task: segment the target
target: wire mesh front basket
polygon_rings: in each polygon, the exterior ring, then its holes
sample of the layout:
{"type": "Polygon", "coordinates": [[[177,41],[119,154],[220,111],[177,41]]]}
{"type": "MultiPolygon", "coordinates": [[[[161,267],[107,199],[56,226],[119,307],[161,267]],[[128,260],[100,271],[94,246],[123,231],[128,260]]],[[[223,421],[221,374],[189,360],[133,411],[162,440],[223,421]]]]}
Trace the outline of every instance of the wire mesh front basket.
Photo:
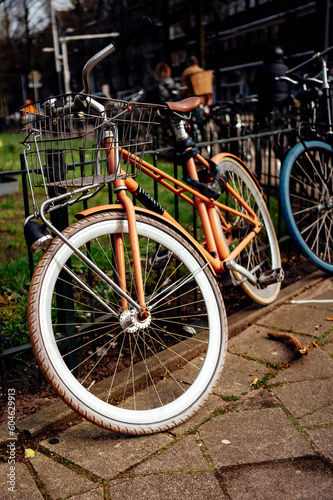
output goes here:
{"type": "Polygon", "coordinates": [[[154,123],[158,107],[153,105],[138,103],[134,103],[97,97],[92,98],[80,95],[80,103],[85,102],[81,112],[73,103],[78,101],[79,95],[64,95],[51,100],[38,101],[22,108],[25,130],[27,135],[23,143],[26,147],[24,152],[26,167],[31,187],[43,186],[47,194],[48,187],[73,189],[101,185],[128,176],[135,176],[139,173],[142,160],[146,147],[151,141],[151,128],[154,123]],[[87,99],[82,101],[83,96],[87,99]]]}

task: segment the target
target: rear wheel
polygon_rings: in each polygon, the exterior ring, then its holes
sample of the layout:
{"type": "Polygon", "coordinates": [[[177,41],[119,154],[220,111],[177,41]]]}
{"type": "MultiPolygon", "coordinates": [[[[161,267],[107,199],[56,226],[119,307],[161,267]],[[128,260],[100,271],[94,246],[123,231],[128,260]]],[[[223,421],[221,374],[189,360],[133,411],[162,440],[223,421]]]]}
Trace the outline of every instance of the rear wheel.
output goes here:
{"type": "MultiPolygon", "coordinates": [[[[46,377],[62,399],[81,415],[99,426],[119,432],[134,434],[152,433],[168,429],[186,420],[202,405],[216,383],[224,363],[227,338],[226,314],[219,288],[209,267],[191,243],[168,226],[146,215],[137,215],[137,221],[145,295],[148,315],[142,319],[131,304],[126,308],[113,288],[86,266],[60,238],[55,239],[37,266],[31,285],[29,297],[29,328],[36,356],[46,377]]],[[[69,227],[63,234],[105,272],[107,276],[119,284],[124,280],[118,272],[114,251],[115,244],[124,246],[126,291],[137,302],[136,286],[126,216],[121,212],[93,215],[69,227]]]]}
{"type": "MultiPolygon", "coordinates": [[[[236,158],[228,157],[224,157],[219,163],[220,172],[224,174],[224,177],[228,183],[242,198],[252,209],[262,223],[262,227],[259,233],[245,248],[238,256],[235,261],[250,271],[260,264],[262,265],[255,274],[258,276],[265,271],[281,267],[281,262],[279,248],[273,224],[265,202],[255,182],[243,166],[236,158]]],[[[280,290],[281,283],[279,282],[268,285],[253,285],[249,281],[245,281],[241,286],[246,293],[257,303],[263,305],[267,305],[275,300],[280,290]]],[[[225,216],[228,222],[232,224],[233,228],[231,232],[227,236],[227,242],[231,252],[243,238],[252,230],[252,226],[244,219],[235,215],[226,212],[225,216]]],[[[247,213],[240,203],[226,191],[220,196],[219,201],[224,204],[242,213],[247,213]]],[[[239,282],[243,277],[238,273],[234,271],[234,276],[239,282]]]]}

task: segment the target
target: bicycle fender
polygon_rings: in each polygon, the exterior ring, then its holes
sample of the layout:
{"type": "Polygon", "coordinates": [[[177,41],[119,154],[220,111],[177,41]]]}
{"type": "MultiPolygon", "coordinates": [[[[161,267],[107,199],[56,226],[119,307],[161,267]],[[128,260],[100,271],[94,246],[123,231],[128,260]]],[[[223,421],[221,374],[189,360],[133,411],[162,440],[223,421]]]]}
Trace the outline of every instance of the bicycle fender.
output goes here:
{"type": "Polygon", "coordinates": [[[246,171],[253,180],[258,188],[261,194],[263,195],[263,191],[261,186],[254,172],[249,169],[249,168],[241,159],[234,155],[230,153],[220,153],[216,155],[210,160],[217,164],[219,164],[220,161],[225,158],[231,158],[237,160],[246,171]]]}
{"type": "MultiPolygon", "coordinates": [[[[206,262],[209,263],[212,272],[216,277],[216,273],[215,269],[220,267],[222,272],[224,269],[218,260],[210,255],[184,228],[174,220],[169,219],[164,216],[151,211],[143,207],[134,206],[134,208],[136,213],[147,214],[156,219],[163,221],[163,223],[167,224],[180,233],[198,250],[206,262]],[[214,264],[211,262],[214,261],[214,264]]],[[[120,204],[112,204],[108,205],[102,205],[93,207],[79,212],[75,214],[75,219],[80,220],[92,215],[104,212],[117,211],[125,211],[124,205],[120,204]]]]}

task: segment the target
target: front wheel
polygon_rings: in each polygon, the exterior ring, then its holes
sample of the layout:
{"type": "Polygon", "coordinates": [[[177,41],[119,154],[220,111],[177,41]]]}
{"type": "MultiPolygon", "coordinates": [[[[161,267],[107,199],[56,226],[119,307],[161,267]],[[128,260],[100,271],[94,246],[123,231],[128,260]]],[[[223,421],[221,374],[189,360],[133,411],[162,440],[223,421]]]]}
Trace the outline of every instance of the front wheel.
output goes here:
{"type": "MultiPolygon", "coordinates": [[[[147,315],[141,318],[136,309],[122,300],[112,287],[81,261],[68,245],[58,238],[54,240],[36,268],[29,293],[28,316],[32,343],[38,361],[45,376],[62,399],[78,413],[88,420],[104,428],[130,434],[146,434],[166,430],[186,420],[202,405],[216,383],[224,364],[227,338],[226,314],[218,285],[207,263],[189,241],[173,229],[150,216],[136,214],[147,315]]],[[[124,288],[135,302],[137,297],[127,220],[124,212],[118,211],[90,216],[66,229],[63,233],[70,242],[87,256],[110,278],[124,288]],[[118,272],[119,245],[122,247],[125,263],[118,272]]]]}
{"type": "Polygon", "coordinates": [[[288,154],[283,164],[280,182],[280,195],[282,212],[288,229],[291,236],[304,256],[318,268],[327,273],[333,274],[333,150],[332,146],[320,141],[310,141],[297,144],[288,154]]]}
{"type": "MultiPolygon", "coordinates": [[[[281,267],[281,262],[279,248],[273,224],[268,209],[256,183],[241,163],[235,157],[224,157],[219,162],[219,169],[228,183],[241,197],[256,214],[258,218],[262,223],[262,227],[259,233],[245,248],[234,261],[251,271],[260,264],[261,266],[255,273],[258,277],[262,272],[281,267]]],[[[258,304],[267,305],[274,301],[279,294],[281,283],[279,282],[268,285],[254,285],[246,280],[241,286],[248,296],[258,304]]],[[[227,211],[225,217],[228,222],[232,224],[232,229],[227,236],[227,243],[231,252],[243,238],[252,230],[252,226],[244,219],[227,211]]],[[[218,201],[241,213],[247,214],[245,208],[225,190],[220,197],[218,201]]],[[[235,271],[234,276],[238,281],[243,278],[235,271]]]]}

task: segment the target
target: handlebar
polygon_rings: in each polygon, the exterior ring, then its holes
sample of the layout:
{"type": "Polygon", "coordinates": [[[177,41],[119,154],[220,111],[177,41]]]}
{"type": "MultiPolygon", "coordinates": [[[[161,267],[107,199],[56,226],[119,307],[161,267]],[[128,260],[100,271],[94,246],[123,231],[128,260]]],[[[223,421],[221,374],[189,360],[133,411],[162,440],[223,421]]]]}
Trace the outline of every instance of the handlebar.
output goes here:
{"type": "Polygon", "coordinates": [[[92,57],[88,61],[85,65],[82,72],[82,77],[83,87],[82,94],[89,94],[91,89],[90,84],[90,73],[93,68],[101,61],[106,57],[115,51],[116,51],[116,48],[113,42],[92,57]]]}
{"type": "Polygon", "coordinates": [[[289,77],[285,76],[274,77],[276,78],[274,79],[279,81],[281,80],[286,81],[294,85],[304,84],[308,85],[310,83],[316,85],[323,85],[323,81],[316,78],[312,78],[302,77],[298,75],[293,74],[293,79],[289,77]]]}
{"type": "Polygon", "coordinates": [[[300,64],[293,68],[287,71],[286,72],[287,75],[293,73],[297,71],[311,62],[316,61],[314,60],[319,60],[330,51],[333,49],[333,46],[332,46],[320,53],[319,52],[315,54],[309,59],[300,64]]]}
{"type": "Polygon", "coordinates": [[[282,81],[286,81],[294,85],[296,85],[300,82],[296,80],[294,80],[286,76],[277,76],[276,78],[275,76],[275,80],[279,81],[284,80],[282,81]]]}

